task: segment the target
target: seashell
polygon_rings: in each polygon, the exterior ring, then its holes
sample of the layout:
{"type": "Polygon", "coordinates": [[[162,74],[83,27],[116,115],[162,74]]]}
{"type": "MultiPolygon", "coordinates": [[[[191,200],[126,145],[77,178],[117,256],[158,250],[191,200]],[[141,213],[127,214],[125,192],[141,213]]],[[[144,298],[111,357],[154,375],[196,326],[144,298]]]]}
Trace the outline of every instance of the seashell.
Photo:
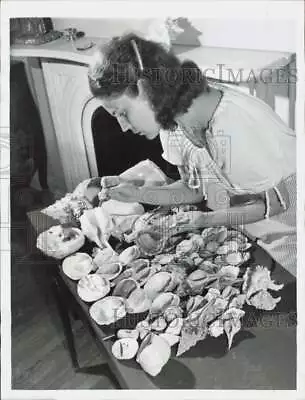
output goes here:
{"type": "Polygon", "coordinates": [[[157,317],[159,318],[155,319],[151,325],[151,329],[159,332],[164,330],[167,326],[167,324],[166,320],[162,317],[157,317]]]}
{"type": "Polygon", "coordinates": [[[128,313],[133,314],[137,313],[141,313],[149,310],[151,306],[151,301],[148,297],[143,289],[138,288],[133,291],[132,292],[127,299],[126,304],[126,306],[128,313]]]}
{"type": "Polygon", "coordinates": [[[100,300],[99,300],[92,305],[89,310],[90,315],[97,324],[102,325],[109,325],[126,316],[126,308],[124,299],[120,297],[114,296],[108,296],[100,300]]]}
{"type": "Polygon", "coordinates": [[[166,333],[175,335],[179,335],[182,329],[183,323],[184,322],[183,318],[177,318],[170,322],[170,323],[165,332],[166,333]]]}
{"type": "Polygon", "coordinates": [[[215,238],[216,241],[220,244],[222,243],[227,239],[228,235],[228,231],[226,227],[223,227],[217,234],[215,238]]]}
{"type": "Polygon", "coordinates": [[[220,255],[224,255],[233,252],[237,252],[239,248],[239,243],[235,241],[231,240],[232,241],[226,241],[217,249],[216,253],[220,255]]]}
{"type": "Polygon", "coordinates": [[[128,265],[131,268],[132,272],[132,276],[140,285],[141,286],[146,283],[150,276],[152,275],[153,271],[150,266],[149,260],[144,259],[140,259],[133,262],[128,265]]]}
{"type": "Polygon", "coordinates": [[[139,248],[135,245],[132,246],[127,248],[120,253],[119,258],[119,262],[123,263],[122,264],[122,265],[126,265],[130,263],[135,260],[141,256],[141,252],[139,248]]]}
{"type": "Polygon", "coordinates": [[[169,360],[171,354],[171,350],[170,346],[166,340],[154,334],[149,334],[143,341],[139,349],[136,360],[141,366],[143,370],[152,376],[157,376],[161,371],[163,367],[169,360]]]}
{"type": "Polygon", "coordinates": [[[123,338],[114,342],[112,346],[112,352],[115,357],[116,358],[120,360],[126,360],[131,359],[135,357],[138,351],[139,346],[137,340],[132,338],[123,338]]]}
{"type": "Polygon", "coordinates": [[[179,306],[170,306],[164,311],[163,316],[165,319],[167,323],[169,323],[175,319],[177,318],[181,318],[183,315],[183,311],[181,307],[179,306]]]}
{"type": "Polygon", "coordinates": [[[244,281],[242,289],[247,295],[248,298],[254,293],[261,290],[268,290],[268,289],[272,290],[277,291],[283,288],[283,284],[278,285],[274,283],[270,276],[270,271],[265,267],[259,265],[254,267],[255,268],[248,267],[243,277],[244,281]]]}
{"type": "Polygon", "coordinates": [[[231,297],[232,296],[238,295],[240,294],[240,290],[236,288],[229,285],[230,286],[227,286],[223,289],[221,294],[222,298],[227,299],[231,297]]]}
{"type": "Polygon", "coordinates": [[[172,277],[170,273],[161,271],[155,274],[148,279],[144,286],[144,289],[150,299],[153,300],[157,297],[158,294],[164,292],[172,280],[172,277]]]}
{"type": "Polygon", "coordinates": [[[64,228],[60,225],[52,227],[38,235],[36,243],[36,247],[40,250],[45,254],[51,257],[58,259],[62,259],[77,251],[84,245],[85,241],[85,237],[82,231],[76,228],[64,228]]]}
{"type": "Polygon", "coordinates": [[[182,255],[183,254],[190,254],[197,251],[198,249],[198,245],[190,239],[188,240],[184,240],[179,243],[176,247],[176,254],[182,255]]]}
{"type": "Polygon", "coordinates": [[[228,254],[225,258],[225,261],[229,264],[234,265],[232,266],[237,265],[243,262],[244,262],[244,258],[242,254],[243,253],[237,252],[236,252],[228,254]]]}
{"type": "Polygon", "coordinates": [[[78,280],[87,275],[92,271],[94,267],[92,258],[86,253],[82,253],[78,252],[64,259],[62,266],[63,271],[70,279],[74,280],[78,280]]]}
{"type": "Polygon", "coordinates": [[[112,280],[116,278],[121,273],[123,268],[121,263],[117,262],[113,262],[115,263],[105,264],[98,268],[99,269],[95,272],[110,280],[112,280]]]}
{"type": "Polygon", "coordinates": [[[216,265],[213,261],[209,260],[205,260],[201,262],[198,267],[199,269],[205,271],[207,273],[212,273],[212,274],[218,271],[219,270],[219,266],[216,265]]]}
{"type": "Polygon", "coordinates": [[[180,341],[180,337],[177,335],[175,335],[167,333],[162,333],[158,335],[160,336],[159,337],[166,340],[171,347],[178,343],[180,341]]]}
{"type": "Polygon", "coordinates": [[[205,247],[205,250],[211,253],[215,253],[217,250],[219,246],[219,243],[216,241],[211,241],[207,243],[205,247]]]}
{"type": "Polygon", "coordinates": [[[117,331],[117,337],[118,339],[127,338],[131,338],[137,340],[139,336],[139,331],[136,329],[128,330],[130,329],[121,329],[117,331]]]}
{"type": "Polygon", "coordinates": [[[111,285],[113,286],[117,286],[121,281],[132,277],[133,272],[131,268],[125,270],[119,275],[111,281],[111,285]]]}
{"type": "Polygon", "coordinates": [[[150,332],[151,331],[151,327],[148,321],[144,320],[142,321],[141,321],[136,325],[136,329],[139,333],[139,335],[140,339],[144,339],[150,332]]]}
{"type": "Polygon", "coordinates": [[[202,234],[193,234],[190,239],[196,246],[198,249],[198,250],[202,248],[204,248],[206,243],[204,239],[201,235],[202,234]]]}
{"type": "Polygon", "coordinates": [[[197,310],[203,306],[206,301],[202,296],[198,295],[194,296],[191,296],[188,300],[186,305],[186,309],[188,313],[190,313],[197,310]]]}
{"type": "Polygon", "coordinates": [[[168,293],[160,293],[154,300],[150,309],[150,313],[156,315],[163,313],[168,307],[173,306],[178,306],[180,302],[180,297],[170,292],[166,292],[168,293]]]}
{"type": "Polygon", "coordinates": [[[224,266],[218,271],[218,275],[223,276],[228,276],[235,279],[238,277],[240,270],[240,268],[236,266],[228,265],[229,266],[224,266]]]}
{"type": "Polygon", "coordinates": [[[238,241],[237,243],[239,244],[239,251],[244,251],[242,252],[249,250],[252,246],[252,244],[248,242],[242,242],[238,241]]]}
{"type": "Polygon", "coordinates": [[[249,299],[246,300],[248,304],[253,306],[259,309],[270,311],[274,309],[279,302],[281,301],[281,297],[273,298],[272,296],[269,292],[265,290],[261,290],[261,291],[254,295],[249,299]]]}
{"type": "Polygon", "coordinates": [[[113,295],[116,296],[117,296],[128,299],[127,298],[131,295],[131,293],[139,287],[138,283],[133,279],[131,278],[126,278],[128,279],[124,279],[117,284],[113,291],[113,295]]]}
{"type": "Polygon", "coordinates": [[[118,254],[112,249],[108,247],[103,249],[98,249],[96,252],[96,254],[93,259],[93,261],[97,268],[99,268],[106,264],[114,263],[119,261],[118,258],[118,254]]]}
{"type": "Polygon", "coordinates": [[[217,320],[215,321],[209,325],[209,334],[213,337],[218,337],[224,333],[224,329],[223,322],[222,320],[217,320]]]}
{"type": "Polygon", "coordinates": [[[86,276],[85,276],[80,279],[77,286],[77,290],[79,297],[83,300],[87,302],[93,302],[98,300],[106,296],[110,291],[110,284],[109,280],[97,274],[91,274],[86,276]]]}
{"type": "Polygon", "coordinates": [[[215,299],[219,297],[220,297],[220,292],[219,290],[214,288],[210,288],[207,293],[204,297],[207,301],[210,301],[215,299]]]}
{"type": "Polygon", "coordinates": [[[155,255],[154,262],[161,264],[159,265],[166,265],[174,261],[175,257],[175,255],[173,254],[161,254],[156,256],[155,255]]]}

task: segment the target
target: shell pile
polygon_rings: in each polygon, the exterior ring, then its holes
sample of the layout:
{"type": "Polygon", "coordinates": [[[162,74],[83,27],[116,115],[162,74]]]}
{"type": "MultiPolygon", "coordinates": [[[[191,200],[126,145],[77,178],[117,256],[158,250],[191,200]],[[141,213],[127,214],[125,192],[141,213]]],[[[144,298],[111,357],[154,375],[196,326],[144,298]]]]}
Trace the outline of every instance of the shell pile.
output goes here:
{"type": "Polygon", "coordinates": [[[135,359],[148,374],[156,376],[168,361],[174,346],[178,346],[176,354],[181,355],[191,347],[208,336],[218,337],[223,334],[227,335],[228,347],[232,346],[234,335],[241,329],[243,317],[245,313],[242,309],[245,304],[251,305],[259,309],[270,310],[274,309],[281,298],[273,298],[269,290],[277,291],[284,287],[272,281],[268,269],[262,266],[254,266],[247,263],[251,258],[251,243],[243,233],[223,226],[180,235],[178,243],[167,253],[148,256],[143,254],[136,244],[130,242],[130,247],[119,254],[109,248],[96,251],[90,257],[88,254],[73,265],[73,259],[77,261],[76,255],[65,259],[63,263],[63,271],[72,279],[78,280],[78,294],[84,301],[91,302],[90,315],[97,324],[104,326],[119,323],[114,330],[115,340],[112,347],[113,355],[120,360],[135,359]],[[134,316],[134,326],[125,326],[124,321],[134,316]]]}

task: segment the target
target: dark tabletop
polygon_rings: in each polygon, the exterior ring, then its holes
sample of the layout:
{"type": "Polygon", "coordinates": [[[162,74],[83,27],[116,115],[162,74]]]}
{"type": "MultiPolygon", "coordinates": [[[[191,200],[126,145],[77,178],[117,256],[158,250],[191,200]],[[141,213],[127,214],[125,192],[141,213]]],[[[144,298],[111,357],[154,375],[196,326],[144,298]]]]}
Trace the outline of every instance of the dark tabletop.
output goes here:
{"type": "MultiPolygon", "coordinates": [[[[296,389],[296,288],[295,279],[277,264],[272,277],[277,282],[286,284],[279,294],[283,297],[276,310],[269,312],[262,312],[249,307],[243,320],[243,328],[234,338],[232,347],[230,351],[226,350],[227,341],[224,335],[217,338],[208,338],[198,344],[180,357],[175,357],[176,345],[172,351],[172,358],[157,377],[152,377],[146,374],[134,360],[128,361],[118,361],[111,355],[112,340],[102,341],[107,334],[91,318],[88,310],[90,306],[81,300],[77,294],[77,284],[63,274],[59,265],[59,273],[71,293],[83,310],[98,339],[102,342],[105,350],[108,354],[111,365],[123,387],[131,389],[255,389],[292,390],[296,389]]],[[[31,223],[37,233],[42,232],[58,222],[44,215],[37,210],[28,214],[31,223]]],[[[255,261],[264,265],[270,265],[272,259],[258,247],[254,255],[255,261]]]]}

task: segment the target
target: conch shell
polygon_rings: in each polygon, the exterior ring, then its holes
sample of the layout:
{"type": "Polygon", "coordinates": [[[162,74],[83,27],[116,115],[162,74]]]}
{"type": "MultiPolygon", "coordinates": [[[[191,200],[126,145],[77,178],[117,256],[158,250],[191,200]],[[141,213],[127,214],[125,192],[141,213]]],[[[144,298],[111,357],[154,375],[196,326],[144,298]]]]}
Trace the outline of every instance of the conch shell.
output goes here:
{"type": "Polygon", "coordinates": [[[169,360],[171,353],[171,348],[169,344],[166,340],[162,338],[157,335],[151,333],[144,339],[142,343],[138,352],[136,360],[141,366],[143,370],[152,376],[157,376],[161,371],[164,366],[169,360]]]}
{"type": "Polygon", "coordinates": [[[253,294],[261,290],[268,290],[268,289],[272,290],[277,291],[283,288],[283,284],[278,285],[274,283],[270,276],[270,271],[265,267],[258,265],[254,268],[248,267],[243,277],[244,281],[242,289],[244,293],[246,293],[248,298],[253,294]]]}

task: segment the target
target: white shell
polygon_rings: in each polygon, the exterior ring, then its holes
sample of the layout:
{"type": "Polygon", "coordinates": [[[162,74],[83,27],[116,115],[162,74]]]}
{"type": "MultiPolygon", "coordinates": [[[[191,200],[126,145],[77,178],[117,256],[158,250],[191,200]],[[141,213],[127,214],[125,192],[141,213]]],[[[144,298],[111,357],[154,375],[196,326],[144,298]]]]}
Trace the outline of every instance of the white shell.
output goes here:
{"type": "Polygon", "coordinates": [[[125,302],[123,298],[114,296],[108,296],[96,302],[90,307],[89,312],[91,316],[96,323],[100,325],[108,325],[117,321],[122,318],[126,316],[126,311],[125,302]]]}
{"type": "Polygon", "coordinates": [[[216,241],[211,241],[209,242],[208,242],[205,248],[205,250],[212,253],[216,252],[219,246],[219,243],[216,241]]]}
{"type": "Polygon", "coordinates": [[[86,276],[85,276],[80,279],[77,286],[77,290],[79,297],[83,300],[87,302],[93,302],[98,300],[106,296],[110,291],[110,281],[105,278],[97,274],[91,274],[86,276]]]}
{"type": "Polygon", "coordinates": [[[162,271],[155,274],[148,279],[144,286],[144,289],[150,299],[153,300],[157,297],[158,294],[164,292],[172,280],[171,274],[167,272],[163,271],[162,271]]]}
{"type": "Polygon", "coordinates": [[[95,272],[110,280],[112,280],[116,278],[121,273],[123,268],[121,263],[117,262],[112,262],[114,263],[104,264],[100,267],[99,266],[98,270],[95,272]]]}
{"type": "Polygon", "coordinates": [[[167,327],[167,323],[165,319],[162,317],[158,317],[157,319],[153,321],[151,325],[151,329],[157,331],[162,331],[167,327]]]}
{"type": "Polygon", "coordinates": [[[97,253],[93,259],[93,261],[97,268],[99,268],[103,266],[105,264],[113,263],[114,262],[118,262],[118,254],[112,249],[108,247],[106,248],[97,250],[97,253]]]}
{"type": "Polygon", "coordinates": [[[126,360],[134,358],[136,356],[139,346],[137,340],[132,338],[123,338],[114,342],[112,346],[112,352],[115,357],[120,360],[126,360]]]}
{"type": "Polygon", "coordinates": [[[177,335],[175,335],[167,333],[162,333],[158,335],[160,336],[159,337],[166,340],[171,347],[178,343],[180,341],[180,337],[177,335]]]}
{"type": "Polygon", "coordinates": [[[228,254],[225,259],[228,264],[235,265],[239,264],[244,261],[243,258],[242,254],[238,252],[233,253],[229,254],[228,254]]]}
{"type": "Polygon", "coordinates": [[[220,255],[227,254],[229,253],[238,251],[239,247],[239,246],[238,242],[234,241],[226,241],[217,249],[216,253],[220,255]]]}
{"type": "Polygon", "coordinates": [[[75,233],[76,237],[70,240],[63,241],[64,236],[63,233],[63,229],[61,225],[57,225],[59,226],[54,226],[43,232],[38,235],[36,243],[37,248],[41,250],[45,254],[51,257],[58,259],[62,259],[77,251],[84,245],[85,241],[85,237],[81,230],[74,228],[70,229],[75,233]]]}
{"type": "Polygon", "coordinates": [[[183,318],[177,318],[172,321],[171,322],[167,328],[165,332],[166,333],[175,335],[179,335],[181,331],[183,324],[183,318]]]}
{"type": "Polygon", "coordinates": [[[169,343],[164,339],[157,335],[151,334],[145,338],[140,347],[136,360],[141,366],[143,370],[152,376],[158,375],[161,371],[164,365],[166,365],[169,360],[171,353],[171,349],[169,343]]]}
{"type": "Polygon", "coordinates": [[[74,280],[78,280],[87,275],[92,271],[94,267],[92,258],[86,253],[82,253],[78,252],[64,259],[62,266],[63,271],[70,279],[74,280]]]}
{"type": "Polygon", "coordinates": [[[149,310],[151,306],[151,301],[147,296],[144,290],[140,288],[137,288],[131,293],[126,302],[126,306],[128,313],[132,314],[145,312],[149,310]]]}
{"type": "Polygon", "coordinates": [[[144,320],[142,321],[141,321],[136,325],[136,329],[139,333],[140,339],[144,339],[150,332],[151,331],[151,327],[148,321],[144,320]]]}
{"type": "Polygon", "coordinates": [[[154,258],[154,262],[161,264],[159,265],[164,265],[168,264],[174,260],[175,256],[174,254],[162,254],[160,255],[159,255],[154,258]]]}
{"type": "Polygon", "coordinates": [[[165,292],[167,293],[160,293],[153,301],[152,305],[150,309],[151,314],[159,314],[165,311],[168,307],[173,306],[178,306],[180,303],[180,299],[177,295],[170,292],[165,292]]]}
{"type": "Polygon", "coordinates": [[[138,283],[133,279],[132,278],[128,278],[120,281],[116,286],[113,291],[113,295],[116,296],[117,296],[128,299],[127,298],[131,295],[131,293],[139,287],[138,283]]]}
{"type": "Polygon", "coordinates": [[[121,329],[117,331],[117,338],[120,339],[125,338],[129,338],[136,339],[137,340],[139,336],[139,331],[136,329],[131,330],[125,329],[121,329]]]}
{"type": "Polygon", "coordinates": [[[131,262],[135,260],[140,257],[141,253],[139,249],[136,245],[129,247],[122,251],[119,256],[119,261],[124,265],[126,265],[131,262]]]}

